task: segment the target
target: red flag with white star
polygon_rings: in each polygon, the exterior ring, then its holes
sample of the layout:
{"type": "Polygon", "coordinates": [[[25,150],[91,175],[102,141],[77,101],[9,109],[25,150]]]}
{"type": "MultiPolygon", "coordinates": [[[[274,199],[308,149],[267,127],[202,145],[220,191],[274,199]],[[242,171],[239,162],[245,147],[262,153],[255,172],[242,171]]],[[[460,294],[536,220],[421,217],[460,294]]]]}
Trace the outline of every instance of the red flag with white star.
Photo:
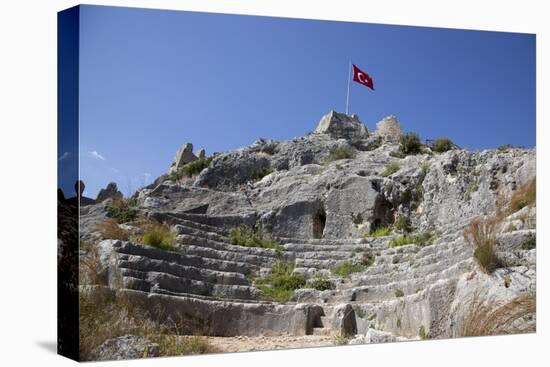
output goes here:
{"type": "Polygon", "coordinates": [[[375,90],[374,89],[373,79],[366,73],[361,70],[354,64],[352,64],[353,68],[353,81],[354,81],[367,87],[371,89],[371,90],[375,90]]]}

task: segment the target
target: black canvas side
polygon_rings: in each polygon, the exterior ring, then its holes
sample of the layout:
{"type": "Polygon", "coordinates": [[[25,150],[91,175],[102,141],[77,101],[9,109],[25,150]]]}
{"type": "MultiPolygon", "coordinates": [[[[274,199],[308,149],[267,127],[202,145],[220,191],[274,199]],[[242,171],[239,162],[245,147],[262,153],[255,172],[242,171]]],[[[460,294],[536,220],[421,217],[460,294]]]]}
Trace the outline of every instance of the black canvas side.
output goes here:
{"type": "Polygon", "coordinates": [[[78,168],[79,160],[79,120],[79,10],[78,6],[58,13],[58,166],[58,255],[57,300],[58,308],[57,349],[59,354],[75,360],[79,360],[79,298],[78,294],[79,276],[79,261],[78,257],[79,243],[78,229],[79,207],[79,172],[78,168]]]}

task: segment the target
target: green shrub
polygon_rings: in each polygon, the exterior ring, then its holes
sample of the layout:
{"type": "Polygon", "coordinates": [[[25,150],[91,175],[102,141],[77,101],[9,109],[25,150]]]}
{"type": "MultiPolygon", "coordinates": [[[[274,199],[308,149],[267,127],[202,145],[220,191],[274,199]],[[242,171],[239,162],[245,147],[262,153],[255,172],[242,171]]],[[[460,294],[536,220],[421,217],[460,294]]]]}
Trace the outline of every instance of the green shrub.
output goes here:
{"type": "Polygon", "coordinates": [[[433,230],[429,230],[416,235],[403,235],[395,238],[390,241],[389,247],[399,247],[405,245],[411,244],[415,244],[422,247],[427,246],[432,244],[436,236],[436,232],[433,230]]]}
{"type": "Polygon", "coordinates": [[[186,164],[182,167],[180,168],[182,176],[183,175],[189,177],[191,177],[200,173],[206,168],[209,166],[213,158],[214,157],[208,157],[210,158],[196,160],[192,162],[186,164]]]}
{"type": "Polygon", "coordinates": [[[284,247],[279,243],[272,239],[270,235],[266,234],[260,229],[255,230],[255,231],[246,226],[243,225],[238,227],[234,228],[230,231],[229,236],[230,242],[234,245],[249,247],[269,248],[278,251],[283,251],[284,247]]]}
{"type": "Polygon", "coordinates": [[[396,289],[395,291],[395,295],[397,298],[404,297],[404,291],[400,289],[396,289]]]}
{"type": "Polygon", "coordinates": [[[163,250],[172,251],[177,251],[176,242],[176,238],[175,234],[171,231],[169,227],[163,224],[157,223],[152,223],[144,226],[143,231],[144,231],[141,240],[141,242],[147,245],[155,247],[163,250]]]}
{"type": "Polygon", "coordinates": [[[399,163],[395,162],[391,162],[386,166],[385,170],[382,174],[382,176],[387,177],[393,174],[399,170],[400,168],[400,167],[399,163]]]}
{"type": "Polygon", "coordinates": [[[325,278],[315,278],[311,283],[311,287],[317,290],[321,291],[330,290],[334,288],[333,283],[329,280],[325,278]]]}
{"type": "Polygon", "coordinates": [[[449,138],[445,137],[443,138],[437,139],[432,142],[432,147],[431,147],[434,152],[441,153],[451,150],[453,148],[454,144],[449,138]]]}
{"type": "Polygon", "coordinates": [[[416,243],[415,242],[414,236],[404,235],[402,235],[391,240],[389,244],[389,247],[399,247],[405,245],[412,244],[416,243]]]}
{"type": "Polygon", "coordinates": [[[375,238],[383,237],[387,236],[391,234],[391,228],[389,227],[378,227],[373,231],[369,233],[366,233],[362,236],[366,237],[370,237],[375,238]]]}
{"type": "Polygon", "coordinates": [[[106,206],[107,211],[107,215],[115,220],[119,224],[128,222],[132,221],[136,219],[138,214],[137,201],[133,199],[115,198],[106,206]]]}
{"type": "Polygon", "coordinates": [[[330,154],[326,160],[326,163],[332,162],[337,160],[348,159],[353,159],[356,157],[356,153],[355,149],[347,146],[341,146],[330,153],[330,154]]]}
{"type": "Polygon", "coordinates": [[[363,265],[354,264],[350,261],[344,261],[340,263],[339,263],[331,269],[331,272],[335,275],[342,277],[348,277],[353,273],[361,272],[365,270],[367,268],[363,265]]]}
{"type": "Polygon", "coordinates": [[[292,297],[294,290],[302,288],[307,284],[304,275],[292,275],[294,264],[290,262],[286,262],[279,260],[273,265],[271,274],[263,278],[256,281],[256,286],[262,293],[262,297],[266,300],[281,302],[287,302],[292,297]]]}
{"type": "Polygon", "coordinates": [[[254,174],[254,179],[259,180],[260,180],[264,177],[273,172],[273,168],[270,166],[265,166],[254,174]]]}
{"type": "Polygon", "coordinates": [[[192,177],[199,174],[206,168],[209,166],[213,159],[213,156],[205,159],[199,159],[188,163],[181,167],[175,172],[171,173],[168,177],[170,180],[177,181],[181,180],[184,177],[192,177]]]}
{"type": "Polygon", "coordinates": [[[405,216],[399,216],[395,224],[395,228],[400,231],[406,232],[408,233],[412,231],[413,229],[411,225],[411,222],[409,217],[405,216]]]}
{"type": "Polygon", "coordinates": [[[400,141],[400,150],[403,154],[408,155],[412,155],[420,153],[421,144],[419,136],[415,133],[409,132],[401,136],[400,141]]]}

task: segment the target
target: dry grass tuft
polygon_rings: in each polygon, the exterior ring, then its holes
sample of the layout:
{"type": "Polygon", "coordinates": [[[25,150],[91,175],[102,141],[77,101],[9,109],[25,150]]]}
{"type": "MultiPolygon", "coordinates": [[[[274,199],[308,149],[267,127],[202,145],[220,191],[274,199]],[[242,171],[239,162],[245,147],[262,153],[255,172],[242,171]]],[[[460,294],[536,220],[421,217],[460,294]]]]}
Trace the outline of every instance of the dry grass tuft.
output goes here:
{"type": "Polygon", "coordinates": [[[462,336],[483,336],[524,333],[536,332],[536,297],[534,293],[528,293],[516,297],[507,303],[497,302],[483,302],[476,296],[470,304],[466,318],[460,332],[462,336]]]}
{"type": "Polygon", "coordinates": [[[171,251],[177,251],[176,240],[176,236],[170,229],[167,225],[159,223],[151,222],[142,226],[143,231],[143,235],[141,239],[142,243],[164,250],[171,251]]]}
{"type": "Polygon", "coordinates": [[[536,200],[536,176],[527,183],[517,188],[512,194],[510,201],[508,210],[509,214],[514,213],[527,206],[535,205],[536,200]]]}
{"type": "Polygon", "coordinates": [[[81,293],[80,298],[80,355],[82,360],[92,360],[94,356],[94,350],[107,340],[125,335],[139,335],[145,337],[152,342],[159,344],[160,356],[169,356],[210,353],[217,351],[204,336],[186,335],[179,335],[180,326],[169,327],[157,320],[140,305],[133,302],[123,295],[95,290],[81,293]]]}
{"type": "Polygon", "coordinates": [[[80,257],[79,269],[80,279],[80,284],[91,285],[107,285],[107,276],[104,268],[101,263],[98,251],[96,247],[91,247],[87,254],[80,257]]]}
{"type": "Polygon", "coordinates": [[[474,257],[482,270],[487,273],[491,273],[501,265],[496,254],[496,228],[499,220],[495,218],[489,218],[485,219],[477,218],[470,222],[469,226],[464,231],[464,238],[474,248],[474,257]]]}
{"type": "Polygon", "coordinates": [[[97,227],[98,231],[100,232],[103,239],[113,239],[127,241],[130,239],[130,233],[126,230],[120,227],[116,221],[112,219],[110,219],[98,224],[97,227]]]}

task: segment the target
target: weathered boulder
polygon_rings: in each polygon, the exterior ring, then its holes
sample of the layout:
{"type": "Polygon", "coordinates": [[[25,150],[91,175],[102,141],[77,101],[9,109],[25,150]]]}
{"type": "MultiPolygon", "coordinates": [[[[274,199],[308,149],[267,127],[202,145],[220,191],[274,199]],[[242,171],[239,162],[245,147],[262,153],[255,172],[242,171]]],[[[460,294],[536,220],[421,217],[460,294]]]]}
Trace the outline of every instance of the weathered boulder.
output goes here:
{"type": "Polygon", "coordinates": [[[244,193],[240,192],[227,192],[217,191],[201,187],[191,186],[184,186],[168,182],[164,182],[151,190],[143,191],[138,197],[138,199],[144,209],[157,212],[188,213],[216,215],[221,214],[239,214],[252,212],[253,210],[244,193]]]}
{"type": "Polygon", "coordinates": [[[178,150],[170,168],[169,173],[177,172],[178,169],[182,167],[186,164],[194,161],[199,158],[193,154],[193,144],[189,143],[186,143],[178,150]]]}
{"type": "Polygon", "coordinates": [[[145,337],[134,335],[127,335],[116,338],[109,339],[104,342],[92,352],[92,356],[91,360],[97,360],[101,361],[131,359],[151,357],[158,357],[160,354],[159,345],[151,342],[145,337]]]}
{"type": "Polygon", "coordinates": [[[400,139],[402,135],[402,131],[400,125],[395,116],[391,115],[391,116],[386,117],[377,123],[376,126],[375,136],[380,137],[384,142],[395,143],[399,143],[400,139]]]}
{"type": "Polygon", "coordinates": [[[118,189],[117,184],[114,182],[110,182],[106,187],[106,188],[100,190],[98,194],[96,199],[96,203],[99,203],[104,201],[107,199],[120,199],[124,196],[123,195],[118,189]]]}
{"type": "Polygon", "coordinates": [[[204,187],[214,189],[230,191],[246,183],[260,179],[270,171],[270,160],[262,155],[244,149],[233,152],[221,154],[214,159],[209,167],[201,172],[195,182],[195,186],[204,187]]]}
{"type": "Polygon", "coordinates": [[[348,115],[332,111],[322,117],[314,133],[327,134],[336,139],[344,138],[345,139],[359,139],[368,137],[368,131],[365,125],[361,123],[357,115],[348,116],[348,115]]]}

